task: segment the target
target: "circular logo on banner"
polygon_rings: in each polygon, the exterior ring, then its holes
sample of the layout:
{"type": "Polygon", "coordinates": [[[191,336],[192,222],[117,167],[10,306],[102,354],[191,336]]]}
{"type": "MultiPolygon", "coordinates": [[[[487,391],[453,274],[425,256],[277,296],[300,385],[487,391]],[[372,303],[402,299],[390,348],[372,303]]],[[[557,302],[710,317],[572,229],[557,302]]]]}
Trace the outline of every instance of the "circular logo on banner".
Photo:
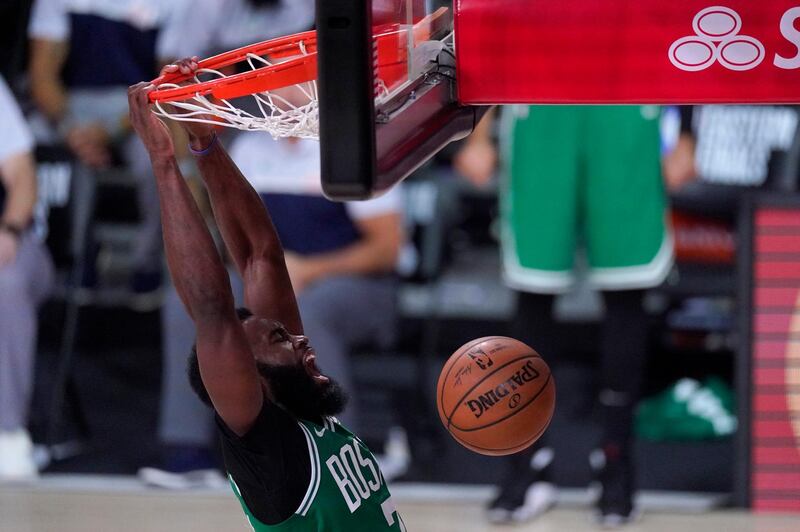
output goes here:
{"type": "Polygon", "coordinates": [[[764,47],[759,41],[752,37],[746,36],[737,36],[721,43],[718,48],[719,54],[719,62],[725,67],[731,70],[748,70],[755,67],[764,59],[765,55],[764,47]]]}
{"type": "Polygon", "coordinates": [[[669,58],[673,65],[684,71],[698,71],[703,70],[718,62],[727,69],[737,71],[749,70],[756,67],[765,58],[765,51],[761,42],[752,37],[738,34],[742,25],[741,18],[735,10],[721,6],[714,6],[703,9],[695,15],[692,25],[695,34],[683,37],[673,42],[668,51],[669,58]]]}
{"type": "Polygon", "coordinates": [[[718,57],[718,53],[715,43],[706,37],[696,36],[686,36],[674,42],[671,46],[669,52],[669,56],[672,63],[679,68],[686,71],[693,71],[704,70],[716,61],[718,57]]]}
{"type": "Polygon", "coordinates": [[[726,7],[718,6],[708,8],[704,9],[697,13],[693,21],[693,29],[696,35],[701,35],[713,39],[722,39],[729,36],[738,34],[742,24],[740,16],[734,11],[726,7]]]}

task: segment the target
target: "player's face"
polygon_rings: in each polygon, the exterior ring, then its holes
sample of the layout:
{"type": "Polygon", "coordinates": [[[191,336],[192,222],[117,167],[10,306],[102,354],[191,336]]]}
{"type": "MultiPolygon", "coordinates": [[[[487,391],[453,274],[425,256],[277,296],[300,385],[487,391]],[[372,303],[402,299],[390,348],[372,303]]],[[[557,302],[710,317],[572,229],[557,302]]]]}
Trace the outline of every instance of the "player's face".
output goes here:
{"type": "Polygon", "coordinates": [[[318,384],[325,384],[329,382],[329,378],[321,374],[316,364],[316,355],[314,350],[309,344],[309,339],[305,336],[290,334],[280,322],[274,320],[253,316],[243,322],[244,330],[253,351],[254,356],[257,362],[273,366],[301,366],[312,380],[318,384]]]}

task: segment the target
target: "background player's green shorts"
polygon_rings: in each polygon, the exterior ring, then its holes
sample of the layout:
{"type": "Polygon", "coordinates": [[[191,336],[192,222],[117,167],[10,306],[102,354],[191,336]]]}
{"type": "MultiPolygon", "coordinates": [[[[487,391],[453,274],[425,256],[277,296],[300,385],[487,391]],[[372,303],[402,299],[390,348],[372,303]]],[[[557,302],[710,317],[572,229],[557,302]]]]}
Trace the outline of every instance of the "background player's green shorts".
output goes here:
{"type": "Polygon", "coordinates": [[[585,245],[589,268],[589,283],[599,289],[625,289],[646,288],[660,284],[669,272],[673,258],[672,241],[666,222],[666,202],[660,163],[659,108],[651,106],[516,106],[506,110],[502,137],[506,162],[503,201],[503,228],[504,272],[509,286],[526,291],[556,293],[568,290],[574,281],[573,264],[577,245],[585,245]]]}

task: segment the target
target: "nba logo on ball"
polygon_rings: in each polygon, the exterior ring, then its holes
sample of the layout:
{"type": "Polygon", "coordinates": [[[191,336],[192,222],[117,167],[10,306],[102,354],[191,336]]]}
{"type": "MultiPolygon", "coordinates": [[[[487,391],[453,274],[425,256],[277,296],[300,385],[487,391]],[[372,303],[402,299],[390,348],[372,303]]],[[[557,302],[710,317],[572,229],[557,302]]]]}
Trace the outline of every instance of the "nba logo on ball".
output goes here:
{"type": "Polygon", "coordinates": [[[497,456],[518,452],[533,444],[543,433],[549,424],[553,414],[555,401],[555,384],[547,364],[530,346],[511,338],[495,336],[475,339],[464,345],[453,354],[442,369],[437,388],[437,406],[441,421],[456,441],[475,452],[497,456]]]}

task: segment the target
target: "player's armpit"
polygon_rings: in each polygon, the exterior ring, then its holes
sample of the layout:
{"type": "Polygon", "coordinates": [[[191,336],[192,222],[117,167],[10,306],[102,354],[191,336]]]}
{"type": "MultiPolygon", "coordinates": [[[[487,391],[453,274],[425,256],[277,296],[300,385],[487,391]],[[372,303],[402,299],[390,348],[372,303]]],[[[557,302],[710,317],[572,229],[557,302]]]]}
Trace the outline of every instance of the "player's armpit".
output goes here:
{"type": "Polygon", "coordinates": [[[245,336],[243,327],[233,311],[222,315],[214,313],[201,313],[195,316],[197,331],[197,351],[201,377],[217,413],[227,426],[238,435],[247,434],[258,416],[264,400],[262,386],[257,371],[254,357],[245,336]]]}

